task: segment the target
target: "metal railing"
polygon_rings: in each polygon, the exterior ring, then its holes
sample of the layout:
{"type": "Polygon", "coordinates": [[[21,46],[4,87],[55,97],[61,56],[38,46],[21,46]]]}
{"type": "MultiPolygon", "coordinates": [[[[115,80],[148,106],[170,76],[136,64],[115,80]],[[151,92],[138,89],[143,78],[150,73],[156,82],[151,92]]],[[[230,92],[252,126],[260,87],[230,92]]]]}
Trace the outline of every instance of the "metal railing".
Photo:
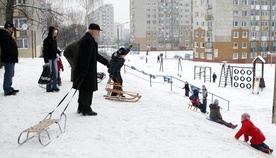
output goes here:
{"type": "MultiPolygon", "coordinates": [[[[131,70],[139,72],[149,77],[150,88],[151,86],[152,88],[153,81],[152,83],[152,79],[156,79],[156,78],[160,77],[164,79],[164,82],[166,82],[170,84],[170,88],[171,92],[173,89],[173,81],[177,80],[178,81],[183,83],[184,85],[185,81],[179,79],[173,76],[167,75],[154,75],[149,73],[143,72],[145,71],[139,70],[137,69],[133,66],[124,65],[124,72],[126,75],[126,68],[130,68],[131,70]]],[[[224,98],[209,91],[208,90],[208,95],[211,95],[211,100],[213,103],[214,97],[219,98],[227,102],[227,109],[229,112],[230,105],[230,101],[224,98]]],[[[189,83],[190,87],[197,87],[197,86],[190,84],[189,83]]],[[[199,87],[198,89],[200,89],[199,87]]]]}

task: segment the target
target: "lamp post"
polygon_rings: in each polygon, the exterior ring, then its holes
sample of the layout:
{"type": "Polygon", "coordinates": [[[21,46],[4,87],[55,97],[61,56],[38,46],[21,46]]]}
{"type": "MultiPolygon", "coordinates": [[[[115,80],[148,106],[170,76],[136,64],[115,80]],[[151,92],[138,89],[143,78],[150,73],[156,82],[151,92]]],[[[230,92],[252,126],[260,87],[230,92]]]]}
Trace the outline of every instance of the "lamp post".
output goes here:
{"type": "Polygon", "coordinates": [[[118,49],[120,47],[120,43],[119,32],[119,26],[129,23],[127,22],[119,24],[117,26],[117,39],[118,49]]]}

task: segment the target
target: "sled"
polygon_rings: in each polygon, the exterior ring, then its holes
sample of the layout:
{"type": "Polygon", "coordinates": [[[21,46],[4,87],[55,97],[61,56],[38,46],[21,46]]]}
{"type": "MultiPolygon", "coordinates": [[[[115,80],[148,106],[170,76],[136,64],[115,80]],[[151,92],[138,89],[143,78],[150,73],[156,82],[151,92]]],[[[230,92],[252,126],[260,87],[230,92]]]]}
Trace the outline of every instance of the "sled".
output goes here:
{"type": "Polygon", "coordinates": [[[58,132],[60,132],[57,136],[57,137],[61,134],[65,132],[66,126],[67,117],[66,117],[65,113],[63,113],[61,114],[59,119],[53,119],[51,118],[52,114],[50,112],[44,119],[37,124],[21,132],[18,138],[18,144],[22,145],[23,144],[27,142],[29,140],[37,136],[41,145],[46,146],[51,143],[51,138],[49,133],[48,130],[49,129],[51,125],[56,124],[58,127],[60,131],[58,132]],[[41,134],[45,133],[47,134],[47,140],[42,139],[42,138],[41,134]],[[62,127],[61,128],[60,121],[63,120],[64,120],[64,126],[62,127]],[[22,140],[22,135],[24,138],[24,134],[26,136],[25,139],[22,140]]]}
{"type": "MultiPolygon", "coordinates": [[[[76,89],[71,98],[60,115],[59,119],[53,119],[52,116],[56,109],[58,108],[68,95],[72,89],[73,88],[71,88],[59,103],[54,110],[53,110],[46,115],[46,117],[37,124],[26,129],[22,131],[19,135],[18,140],[18,144],[22,145],[23,144],[27,142],[29,140],[37,136],[38,136],[38,139],[41,145],[46,146],[51,143],[51,137],[49,132],[48,131],[55,123],[60,131],[56,137],[65,132],[66,129],[67,117],[65,113],[66,110],[71,101],[75,94],[76,94],[77,90],[76,89]],[[46,134],[46,138],[45,139],[43,134],[46,134]]],[[[83,81],[82,79],[81,83],[83,81]]]]}
{"type": "Polygon", "coordinates": [[[197,111],[199,108],[199,106],[194,106],[191,100],[190,100],[188,104],[188,109],[190,109],[194,111],[197,111]]]}
{"type": "Polygon", "coordinates": [[[97,72],[97,82],[100,83],[106,76],[106,74],[102,72],[97,72]]]}
{"type": "Polygon", "coordinates": [[[106,89],[107,93],[108,94],[104,95],[105,99],[118,101],[127,102],[136,102],[141,98],[141,94],[140,96],[139,93],[123,91],[122,88],[123,86],[119,83],[117,83],[109,81],[108,83],[107,81],[106,89]],[[112,96],[112,93],[116,93],[117,94],[116,96],[112,96]]]}

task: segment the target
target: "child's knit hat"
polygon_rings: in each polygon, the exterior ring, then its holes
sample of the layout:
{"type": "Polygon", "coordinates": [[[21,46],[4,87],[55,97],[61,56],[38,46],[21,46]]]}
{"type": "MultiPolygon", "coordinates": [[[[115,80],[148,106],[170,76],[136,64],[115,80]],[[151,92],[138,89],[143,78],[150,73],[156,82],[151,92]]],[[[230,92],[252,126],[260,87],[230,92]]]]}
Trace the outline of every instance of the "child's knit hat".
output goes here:
{"type": "Polygon", "coordinates": [[[250,115],[248,113],[244,113],[241,115],[241,119],[242,118],[245,120],[250,120],[250,115]]]}
{"type": "Polygon", "coordinates": [[[213,104],[217,106],[219,103],[219,102],[216,98],[213,103],[213,104]]]}

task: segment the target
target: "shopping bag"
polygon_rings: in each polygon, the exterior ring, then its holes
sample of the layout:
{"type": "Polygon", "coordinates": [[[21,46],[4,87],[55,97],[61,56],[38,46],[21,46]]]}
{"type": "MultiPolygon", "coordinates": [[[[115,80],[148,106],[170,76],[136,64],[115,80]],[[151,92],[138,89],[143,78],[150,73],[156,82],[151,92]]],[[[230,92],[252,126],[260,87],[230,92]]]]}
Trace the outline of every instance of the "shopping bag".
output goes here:
{"type": "Polygon", "coordinates": [[[38,84],[48,84],[52,83],[52,74],[50,70],[50,66],[45,65],[44,64],[42,73],[38,81],[38,84]]]}

